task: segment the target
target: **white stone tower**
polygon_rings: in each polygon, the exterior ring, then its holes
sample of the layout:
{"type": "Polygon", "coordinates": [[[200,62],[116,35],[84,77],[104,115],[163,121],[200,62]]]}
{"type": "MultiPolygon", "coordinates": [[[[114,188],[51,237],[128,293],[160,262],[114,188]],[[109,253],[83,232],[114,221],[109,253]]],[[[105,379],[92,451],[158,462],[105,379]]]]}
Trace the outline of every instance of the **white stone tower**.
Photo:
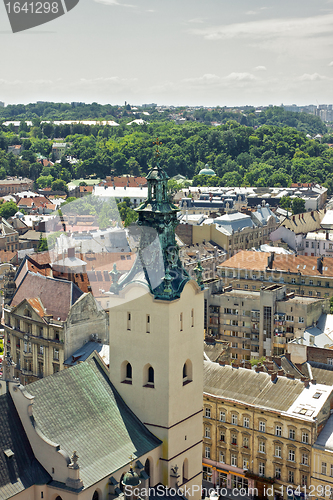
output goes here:
{"type": "Polygon", "coordinates": [[[201,275],[202,271],[200,264],[196,267],[197,280],[192,280],[181,265],[175,238],[176,214],[177,208],[169,201],[167,193],[167,175],[158,164],[148,173],[148,198],[137,210],[139,214],[138,224],[132,232],[138,241],[138,256],[132,270],[120,281],[116,270],[111,273],[113,281],[110,298],[110,379],[127,404],[139,418],[163,442],[160,460],[154,463],[148,456],[149,464],[145,466],[149,470],[151,487],[160,482],[169,487],[185,485],[193,490],[195,499],[201,498],[202,464],[201,450],[202,434],[203,352],[203,325],[204,303],[201,275]]]}

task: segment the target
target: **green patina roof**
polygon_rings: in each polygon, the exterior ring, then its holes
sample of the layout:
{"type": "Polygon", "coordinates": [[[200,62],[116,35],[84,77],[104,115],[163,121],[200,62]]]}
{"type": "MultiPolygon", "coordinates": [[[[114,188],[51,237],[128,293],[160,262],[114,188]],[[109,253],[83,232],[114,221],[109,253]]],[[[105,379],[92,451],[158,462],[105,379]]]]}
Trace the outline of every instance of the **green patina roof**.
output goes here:
{"type": "Polygon", "coordinates": [[[39,428],[47,438],[60,445],[61,449],[67,452],[70,457],[75,449],[79,456],[80,475],[86,488],[130,463],[130,455],[139,457],[158,447],[162,443],[139,420],[127,406],[115,389],[108,377],[107,371],[96,354],[92,356],[88,361],[40,380],[25,387],[25,391],[35,397],[33,405],[33,416],[39,428]]]}
{"type": "Polygon", "coordinates": [[[214,176],[216,175],[215,171],[209,168],[205,168],[201,170],[200,169],[199,175],[210,175],[214,176]]]}

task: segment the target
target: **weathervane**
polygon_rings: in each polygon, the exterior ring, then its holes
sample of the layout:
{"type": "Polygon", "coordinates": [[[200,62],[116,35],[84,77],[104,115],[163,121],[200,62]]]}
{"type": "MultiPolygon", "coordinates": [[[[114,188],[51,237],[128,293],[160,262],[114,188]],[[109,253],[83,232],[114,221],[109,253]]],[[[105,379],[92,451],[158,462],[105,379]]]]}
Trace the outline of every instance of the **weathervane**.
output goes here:
{"type": "Polygon", "coordinates": [[[155,139],[157,140],[152,143],[155,145],[156,145],[156,158],[158,158],[160,154],[159,147],[161,144],[162,146],[162,142],[159,141],[158,137],[155,139]]]}

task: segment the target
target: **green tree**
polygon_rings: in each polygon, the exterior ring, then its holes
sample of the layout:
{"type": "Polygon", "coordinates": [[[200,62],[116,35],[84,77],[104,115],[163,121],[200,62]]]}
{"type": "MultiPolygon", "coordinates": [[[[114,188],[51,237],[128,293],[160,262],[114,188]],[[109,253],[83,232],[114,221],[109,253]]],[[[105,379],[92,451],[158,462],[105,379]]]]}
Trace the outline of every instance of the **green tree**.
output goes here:
{"type": "Polygon", "coordinates": [[[292,208],[293,214],[297,214],[305,212],[305,200],[297,197],[298,198],[294,198],[292,202],[292,208]]]}
{"type": "Polygon", "coordinates": [[[5,218],[6,219],[14,215],[18,210],[18,208],[16,204],[12,201],[10,201],[3,203],[0,207],[0,216],[5,218]]]}
{"type": "Polygon", "coordinates": [[[51,189],[54,191],[63,191],[67,193],[68,193],[68,189],[67,185],[65,181],[61,179],[55,179],[51,184],[51,189]]]}
{"type": "Polygon", "coordinates": [[[48,249],[48,245],[47,238],[43,238],[41,233],[40,235],[39,244],[37,250],[37,252],[41,252],[49,250],[48,249]]]}

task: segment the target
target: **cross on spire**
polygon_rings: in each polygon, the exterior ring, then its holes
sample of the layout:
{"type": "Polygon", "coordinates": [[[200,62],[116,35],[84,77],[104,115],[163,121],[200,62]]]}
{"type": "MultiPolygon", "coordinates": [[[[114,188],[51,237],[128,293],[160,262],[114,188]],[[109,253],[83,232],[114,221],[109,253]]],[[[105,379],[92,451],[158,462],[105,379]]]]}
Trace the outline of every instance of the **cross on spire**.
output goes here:
{"type": "Polygon", "coordinates": [[[159,147],[161,144],[162,146],[162,142],[160,142],[158,137],[155,139],[157,140],[152,143],[155,145],[156,145],[156,158],[158,158],[160,154],[159,147]]]}

